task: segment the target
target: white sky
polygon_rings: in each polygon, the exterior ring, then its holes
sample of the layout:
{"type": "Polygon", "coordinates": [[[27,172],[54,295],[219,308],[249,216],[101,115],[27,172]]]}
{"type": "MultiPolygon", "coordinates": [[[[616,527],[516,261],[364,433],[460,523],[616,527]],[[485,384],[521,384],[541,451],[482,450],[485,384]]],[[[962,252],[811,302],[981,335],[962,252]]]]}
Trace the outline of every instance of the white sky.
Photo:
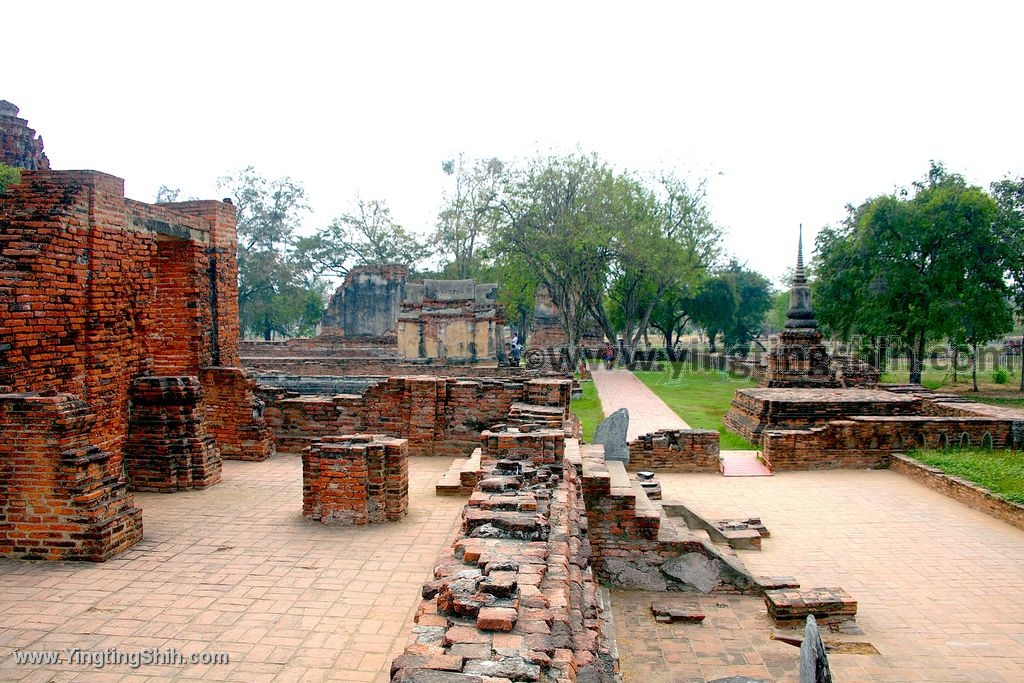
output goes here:
{"type": "Polygon", "coordinates": [[[727,230],[725,249],[774,280],[793,262],[798,223],[811,241],[821,226],[841,220],[845,207],[923,177],[931,158],[983,185],[1008,175],[1024,175],[1024,139],[1020,128],[1024,90],[1020,74],[1024,2],[487,2],[234,3],[204,2],[6,2],[0,14],[4,65],[0,70],[0,98],[12,101],[41,135],[54,169],[92,168],[124,177],[128,196],[151,202],[160,184],[181,187],[183,194],[220,199],[215,178],[251,164],[265,176],[290,175],[306,187],[314,211],[303,231],[310,231],[346,210],[354,195],[387,201],[400,224],[424,232],[432,228],[445,182],[439,163],[458,154],[520,159],[542,152],[594,151],[616,166],[646,172],[673,167],[694,180],[707,176],[713,219],[727,230]]]}

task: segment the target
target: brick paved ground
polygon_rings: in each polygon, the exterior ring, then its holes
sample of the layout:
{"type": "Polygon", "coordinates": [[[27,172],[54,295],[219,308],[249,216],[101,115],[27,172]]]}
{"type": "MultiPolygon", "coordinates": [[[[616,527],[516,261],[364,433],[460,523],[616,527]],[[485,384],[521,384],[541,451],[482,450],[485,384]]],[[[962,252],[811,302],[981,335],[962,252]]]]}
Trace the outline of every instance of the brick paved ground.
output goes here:
{"type": "MultiPolygon", "coordinates": [[[[683,500],[710,518],[760,516],[771,532],[761,552],[740,551],[741,558],[755,574],[793,575],[804,587],[841,586],[859,601],[858,623],[865,635],[841,639],[871,642],[880,655],[832,655],[833,670],[838,681],[1024,681],[1024,532],[933,492],[895,472],[883,471],[788,472],[761,478],[729,478],[704,474],[660,474],[665,500],[683,500]]],[[[770,680],[796,680],[791,663],[797,650],[769,640],[770,626],[761,600],[751,598],[701,599],[709,617],[703,626],[656,625],[648,614],[651,595],[615,593],[613,603],[626,682],[696,681],[692,666],[708,678],[746,673],[770,680]]]]}
{"type": "Polygon", "coordinates": [[[628,408],[630,416],[627,439],[631,440],[641,435],[661,429],[685,429],[689,426],[645,385],[627,370],[606,370],[593,364],[592,376],[602,404],[603,411],[606,417],[616,410],[623,407],[628,408]]]}
{"type": "Polygon", "coordinates": [[[144,677],[252,681],[387,681],[390,661],[406,644],[420,587],[431,571],[440,548],[453,540],[464,499],[435,497],[432,486],[452,461],[448,458],[411,458],[410,511],[402,522],[360,527],[328,527],[302,518],[301,464],[297,455],[279,455],[263,463],[224,461],[224,483],[202,492],[135,495],[144,512],[145,539],[121,557],[102,564],[0,561],[0,680],[78,681],[137,680],[144,677]],[[112,668],[15,666],[13,651],[61,648],[108,649],[176,648],[184,653],[229,652],[232,662],[226,666],[112,668]]]}

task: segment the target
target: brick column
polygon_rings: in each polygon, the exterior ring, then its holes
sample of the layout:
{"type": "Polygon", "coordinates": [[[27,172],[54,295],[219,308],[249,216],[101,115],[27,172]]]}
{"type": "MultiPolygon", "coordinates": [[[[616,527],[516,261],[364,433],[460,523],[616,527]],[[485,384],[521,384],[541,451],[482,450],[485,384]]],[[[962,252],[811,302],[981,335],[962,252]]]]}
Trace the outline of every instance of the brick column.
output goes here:
{"type": "Polygon", "coordinates": [[[0,500],[0,555],[28,559],[105,561],[141,540],[143,530],[141,514],[126,486],[119,452],[102,450],[89,443],[89,433],[94,417],[85,402],[70,395],[50,393],[0,394],[0,500]]]}
{"type": "Polygon", "coordinates": [[[407,515],[408,501],[408,443],[406,439],[397,439],[375,435],[349,435],[328,438],[313,444],[303,451],[303,515],[326,524],[360,525],[398,520],[407,515]]]}
{"type": "Polygon", "coordinates": [[[132,406],[124,454],[125,472],[134,490],[169,492],[207,488],[221,481],[221,459],[212,437],[207,433],[202,389],[196,377],[142,377],[133,381],[131,393],[132,406]]]}

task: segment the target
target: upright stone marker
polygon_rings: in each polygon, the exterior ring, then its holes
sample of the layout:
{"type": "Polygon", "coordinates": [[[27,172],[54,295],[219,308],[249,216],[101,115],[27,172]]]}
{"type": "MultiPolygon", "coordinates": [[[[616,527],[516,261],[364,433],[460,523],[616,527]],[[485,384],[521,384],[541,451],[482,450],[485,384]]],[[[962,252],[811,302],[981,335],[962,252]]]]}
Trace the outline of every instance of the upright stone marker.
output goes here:
{"type": "Polygon", "coordinates": [[[800,683],[832,683],[832,678],[824,645],[814,616],[810,615],[807,618],[804,637],[800,650],[800,683]]]}
{"type": "Polygon", "coordinates": [[[605,448],[605,456],[607,461],[620,461],[624,463],[629,463],[629,450],[627,444],[627,434],[629,422],[629,414],[627,408],[619,408],[597,426],[594,437],[594,444],[603,444],[605,448]]]}

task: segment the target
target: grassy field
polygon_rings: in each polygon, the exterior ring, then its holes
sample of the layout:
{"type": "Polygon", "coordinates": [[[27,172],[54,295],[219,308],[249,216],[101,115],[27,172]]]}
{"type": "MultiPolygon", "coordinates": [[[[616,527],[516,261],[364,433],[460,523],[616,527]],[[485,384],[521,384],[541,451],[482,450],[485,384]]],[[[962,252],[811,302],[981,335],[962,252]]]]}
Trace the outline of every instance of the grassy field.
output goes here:
{"type": "Polygon", "coordinates": [[[730,377],[723,378],[722,373],[687,368],[680,372],[670,374],[666,372],[638,372],[634,374],[668,405],[675,412],[693,428],[718,430],[721,435],[720,446],[722,450],[742,450],[755,448],[748,441],[739,436],[725,430],[721,420],[728,410],[735,390],[757,386],[753,380],[741,380],[730,377]]]}
{"type": "Polygon", "coordinates": [[[942,451],[925,450],[908,452],[909,456],[925,464],[938,468],[951,475],[960,477],[980,485],[1008,500],[1024,504],[1024,452],[1005,450],[988,450],[950,449],[942,451]]]}
{"type": "MultiPolygon", "coordinates": [[[[922,385],[932,389],[941,389],[945,391],[964,392],[969,392],[973,386],[970,370],[960,371],[956,374],[956,382],[952,370],[944,367],[928,367],[927,363],[922,373],[922,385]]],[[[991,369],[979,370],[978,375],[979,388],[981,392],[1011,392],[1020,388],[1020,360],[1016,358],[1014,370],[1008,373],[1007,383],[1001,384],[996,384],[993,379],[991,369]]],[[[908,367],[893,367],[883,374],[881,382],[890,383],[908,383],[909,371],[908,367]]],[[[906,366],[906,359],[901,359],[900,365],[906,366]]]]}
{"type": "Polygon", "coordinates": [[[597,394],[596,387],[592,381],[581,381],[582,394],[581,398],[573,400],[571,406],[572,411],[579,417],[582,427],[584,441],[592,442],[594,432],[597,426],[604,418],[601,402],[597,394]]]}

